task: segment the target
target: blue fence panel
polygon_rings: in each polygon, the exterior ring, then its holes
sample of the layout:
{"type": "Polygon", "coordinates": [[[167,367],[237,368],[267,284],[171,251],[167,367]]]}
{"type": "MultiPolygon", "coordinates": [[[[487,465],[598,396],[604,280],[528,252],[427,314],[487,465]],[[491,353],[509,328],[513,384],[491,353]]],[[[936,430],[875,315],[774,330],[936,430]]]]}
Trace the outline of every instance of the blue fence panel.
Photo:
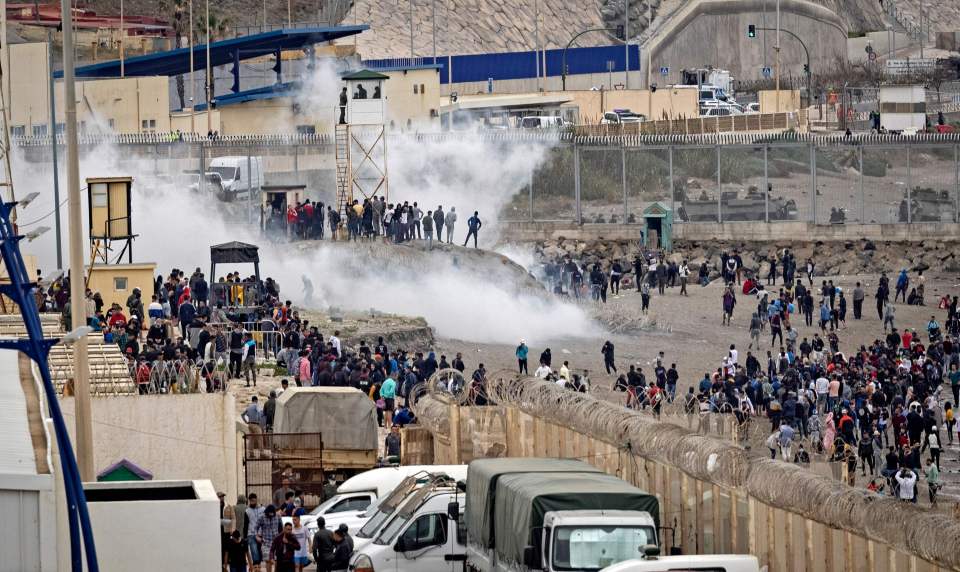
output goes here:
{"type": "MultiPolygon", "coordinates": [[[[453,57],[438,56],[435,63],[431,57],[418,58],[414,61],[406,58],[394,59],[366,60],[363,64],[371,69],[397,68],[407,63],[417,67],[437,64],[441,69],[441,85],[450,83],[450,68],[452,68],[453,83],[483,82],[489,79],[498,80],[525,79],[537,77],[537,55],[534,51],[458,55],[453,57]]],[[[608,72],[607,61],[613,61],[613,72],[623,72],[626,66],[624,46],[600,46],[592,47],[570,48],[567,52],[568,75],[603,73],[608,72]]],[[[546,50],[546,76],[562,76],[563,49],[546,50]]],[[[630,45],[630,71],[641,70],[639,45],[630,45]]]]}

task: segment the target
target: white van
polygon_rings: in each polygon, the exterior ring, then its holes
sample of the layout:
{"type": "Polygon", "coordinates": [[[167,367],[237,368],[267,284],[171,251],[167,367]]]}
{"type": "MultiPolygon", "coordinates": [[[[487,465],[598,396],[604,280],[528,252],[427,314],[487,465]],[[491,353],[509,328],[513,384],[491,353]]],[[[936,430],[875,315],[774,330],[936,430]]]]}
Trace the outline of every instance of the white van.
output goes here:
{"type": "Polygon", "coordinates": [[[355,541],[355,550],[348,569],[354,572],[460,572],[464,567],[466,538],[465,521],[461,513],[456,520],[451,519],[448,510],[455,501],[459,510],[465,503],[465,494],[455,486],[425,487],[410,496],[406,502],[396,511],[396,515],[370,541],[360,544],[355,541]]]}
{"type": "Polygon", "coordinates": [[[760,572],[759,562],[755,556],[745,555],[678,555],[629,560],[605,568],[600,572],[686,572],[690,571],[705,572],[760,572]]]}
{"type": "Polygon", "coordinates": [[[565,122],[561,116],[526,116],[521,119],[518,126],[523,129],[560,129],[568,126],[569,124],[565,122]]]}
{"type": "Polygon", "coordinates": [[[225,156],[216,157],[211,160],[206,172],[208,179],[219,177],[219,188],[211,189],[218,194],[218,198],[225,201],[231,201],[242,193],[246,193],[248,189],[259,190],[264,184],[264,175],[261,157],[251,157],[248,164],[248,156],[225,156]],[[248,166],[250,183],[248,186],[248,166]]]}
{"type": "MultiPolygon", "coordinates": [[[[373,469],[357,475],[346,480],[337,489],[337,494],[315,508],[307,515],[301,517],[301,521],[311,534],[316,532],[317,528],[316,522],[318,517],[324,516],[326,528],[335,529],[341,524],[346,524],[351,533],[360,530],[370,517],[378,512],[379,501],[394,493],[397,488],[408,477],[422,474],[423,478],[416,479],[424,483],[428,473],[443,473],[456,480],[466,480],[467,465],[412,465],[373,469]]],[[[395,492],[405,495],[409,490],[395,492]]],[[[290,519],[285,516],[284,523],[290,519]]],[[[412,488],[416,483],[410,483],[412,488]]]]}

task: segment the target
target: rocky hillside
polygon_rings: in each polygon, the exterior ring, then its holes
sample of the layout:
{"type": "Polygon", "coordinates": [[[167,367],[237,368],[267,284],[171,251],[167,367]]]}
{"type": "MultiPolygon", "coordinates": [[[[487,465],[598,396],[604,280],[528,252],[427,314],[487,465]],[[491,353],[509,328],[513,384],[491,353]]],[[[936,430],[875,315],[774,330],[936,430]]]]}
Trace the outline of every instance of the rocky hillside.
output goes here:
{"type": "MultiPolygon", "coordinates": [[[[745,267],[754,269],[765,275],[769,268],[768,259],[788,247],[801,263],[808,257],[814,258],[819,273],[830,275],[874,274],[884,271],[891,273],[903,269],[950,273],[960,273],[960,259],[957,242],[931,241],[912,243],[859,241],[845,242],[798,242],[784,241],[771,243],[720,241],[700,242],[677,241],[670,257],[679,261],[686,260],[695,270],[705,261],[713,269],[719,266],[719,257],[722,252],[738,251],[743,259],[745,267]]],[[[636,244],[624,241],[597,241],[587,242],[567,240],[539,242],[535,247],[537,258],[544,263],[561,258],[568,254],[575,260],[588,264],[599,262],[607,267],[615,259],[631,263],[637,253],[636,244]]]]}
{"type": "MultiPolygon", "coordinates": [[[[432,55],[433,35],[433,0],[289,0],[294,22],[316,21],[329,12],[346,13],[343,23],[369,23],[372,30],[361,35],[358,43],[366,58],[406,57],[410,55],[410,8],[412,3],[414,20],[414,53],[418,56],[432,55]]],[[[530,0],[446,0],[436,3],[437,51],[442,54],[460,54],[530,50],[535,46],[534,21],[534,2],[530,0]]],[[[540,18],[539,30],[541,46],[557,48],[566,44],[573,30],[615,26],[623,23],[626,0],[537,0],[540,18]]],[[[210,9],[217,19],[225,19],[229,27],[262,25],[265,5],[268,25],[282,24],[287,18],[288,0],[210,0],[210,9]]],[[[833,10],[845,19],[850,30],[856,32],[885,29],[880,4],[874,0],[813,0],[833,10]]],[[[654,30],[685,4],[685,0],[630,0],[631,36],[643,40],[649,33],[651,19],[654,30]]],[[[156,16],[172,20],[177,0],[124,0],[125,13],[156,16]]],[[[120,0],[91,0],[85,5],[101,14],[119,14],[120,0]]],[[[601,45],[615,42],[608,34],[598,33],[583,37],[579,45],[601,45]]],[[[960,14],[960,0],[946,0],[938,4],[938,13],[960,14]]],[[[911,15],[920,0],[900,0],[911,15]]],[[[200,21],[204,4],[198,1],[194,3],[194,20],[200,21]]],[[[935,19],[946,25],[947,21],[939,16],[935,19]]],[[[180,0],[185,7],[189,0],[180,0]]]]}

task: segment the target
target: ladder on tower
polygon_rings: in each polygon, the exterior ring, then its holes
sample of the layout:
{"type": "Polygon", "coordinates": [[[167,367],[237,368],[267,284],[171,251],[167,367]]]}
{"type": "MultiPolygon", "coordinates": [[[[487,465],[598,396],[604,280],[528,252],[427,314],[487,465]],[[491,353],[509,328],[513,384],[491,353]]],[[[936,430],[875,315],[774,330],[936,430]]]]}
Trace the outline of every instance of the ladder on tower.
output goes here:
{"type": "Polygon", "coordinates": [[[350,124],[336,124],[335,128],[337,195],[337,206],[342,218],[346,220],[346,210],[352,202],[353,197],[350,149],[350,124]]]}

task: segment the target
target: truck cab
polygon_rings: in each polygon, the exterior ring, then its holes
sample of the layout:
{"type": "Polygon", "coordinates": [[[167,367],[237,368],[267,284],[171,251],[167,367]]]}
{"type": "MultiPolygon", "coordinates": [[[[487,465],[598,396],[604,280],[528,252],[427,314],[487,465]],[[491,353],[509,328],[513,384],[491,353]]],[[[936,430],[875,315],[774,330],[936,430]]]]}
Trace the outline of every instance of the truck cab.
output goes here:
{"type": "Polygon", "coordinates": [[[217,194],[217,198],[223,201],[231,201],[243,193],[258,191],[264,184],[264,175],[261,157],[232,156],[214,157],[205,171],[207,181],[219,181],[218,186],[208,185],[208,190],[211,190],[217,194]]]}
{"type": "Polygon", "coordinates": [[[357,543],[348,569],[352,572],[458,572],[463,569],[463,563],[466,558],[466,535],[459,507],[463,505],[464,495],[456,486],[422,488],[412,495],[371,541],[361,545],[357,543]],[[455,512],[451,515],[451,506],[455,512]]]}
{"type": "Polygon", "coordinates": [[[549,512],[544,515],[544,524],[539,537],[539,546],[529,547],[525,552],[526,567],[548,572],[587,571],[598,571],[619,562],[644,557],[646,546],[657,545],[656,525],[651,515],[645,512],[613,510],[572,510],[549,512]]]}

